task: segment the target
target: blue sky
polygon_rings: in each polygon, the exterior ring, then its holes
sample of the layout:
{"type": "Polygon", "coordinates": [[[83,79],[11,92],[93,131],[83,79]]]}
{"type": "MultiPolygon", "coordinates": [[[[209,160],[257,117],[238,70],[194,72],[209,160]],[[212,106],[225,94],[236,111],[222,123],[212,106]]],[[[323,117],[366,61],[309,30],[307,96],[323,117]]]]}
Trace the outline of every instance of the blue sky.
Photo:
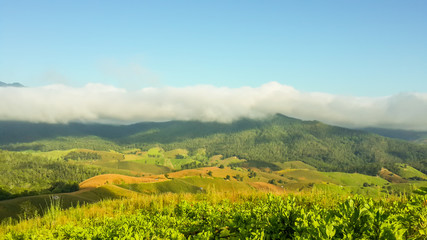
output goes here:
{"type": "Polygon", "coordinates": [[[243,86],[258,87],[269,82],[277,82],[304,92],[320,92],[340,95],[363,96],[387,96],[404,92],[427,92],[427,1],[415,0],[409,1],[190,1],[19,1],[0,0],[0,82],[20,82],[28,86],[34,87],[58,83],[80,88],[89,83],[100,83],[128,89],[139,89],[147,87],[181,87],[205,84],[221,87],[239,88],[243,86]]]}

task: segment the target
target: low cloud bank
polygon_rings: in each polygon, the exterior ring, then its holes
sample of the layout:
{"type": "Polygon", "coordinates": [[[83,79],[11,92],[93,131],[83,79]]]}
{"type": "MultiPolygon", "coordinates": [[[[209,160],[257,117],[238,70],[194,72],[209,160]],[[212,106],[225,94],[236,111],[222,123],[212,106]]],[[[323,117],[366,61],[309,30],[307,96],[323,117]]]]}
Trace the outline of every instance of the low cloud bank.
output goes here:
{"type": "Polygon", "coordinates": [[[89,84],[81,88],[75,88],[62,85],[53,85],[35,88],[0,88],[0,120],[11,120],[52,123],[85,122],[120,123],[129,123],[147,121],[192,120],[228,122],[244,117],[253,118],[260,118],[273,114],[278,113],[305,120],[317,120],[330,124],[348,127],[379,127],[414,130],[427,130],[427,93],[404,93],[386,97],[373,98],[369,97],[354,97],[334,95],[322,93],[302,92],[291,87],[273,82],[254,88],[250,87],[232,88],[224,88],[204,85],[179,88],[172,87],[156,88],[146,88],[135,91],[130,91],[100,84],[89,84]]]}

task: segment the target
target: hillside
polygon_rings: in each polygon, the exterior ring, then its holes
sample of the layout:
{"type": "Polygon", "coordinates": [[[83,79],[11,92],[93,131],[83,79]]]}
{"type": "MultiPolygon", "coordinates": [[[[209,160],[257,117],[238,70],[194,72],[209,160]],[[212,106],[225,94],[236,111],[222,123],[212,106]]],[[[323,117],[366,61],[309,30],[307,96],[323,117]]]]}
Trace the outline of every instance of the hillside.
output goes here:
{"type": "Polygon", "coordinates": [[[419,131],[401,130],[393,129],[373,128],[365,128],[360,130],[368,132],[377,134],[382,136],[410,141],[422,143],[424,143],[427,138],[427,132],[425,131],[419,131]]]}
{"type": "Polygon", "coordinates": [[[59,125],[0,122],[0,141],[3,145],[0,148],[11,150],[37,150],[44,151],[61,149],[82,148],[123,151],[134,148],[145,150],[155,146],[159,146],[166,150],[179,149],[186,149],[193,155],[199,149],[205,149],[206,155],[210,157],[221,154],[225,158],[236,156],[240,159],[245,159],[251,162],[278,162],[301,161],[323,171],[357,172],[375,176],[381,167],[385,167],[393,172],[397,170],[394,163],[406,163],[423,173],[427,173],[427,146],[411,143],[406,141],[387,138],[367,132],[331,126],[315,121],[303,121],[281,115],[276,115],[263,120],[242,119],[229,124],[210,122],[206,123],[194,121],[175,121],[159,123],[141,123],[125,126],[113,126],[97,124],[88,125],[82,124],[59,125]]]}
{"type": "MultiPolygon", "coordinates": [[[[327,172],[321,172],[308,165],[296,161],[278,171],[264,171],[260,169],[206,167],[202,168],[182,170],[165,174],[142,177],[134,177],[117,174],[105,174],[94,176],[79,183],[80,190],[69,193],[52,193],[21,197],[0,201],[0,220],[10,217],[17,218],[29,218],[39,215],[46,214],[52,203],[59,204],[61,208],[90,204],[100,201],[125,198],[130,201],[168,194],[181,194],[181,196],[190,196],[187,194],[195,194],[201,197],[205,194],[220,196],[224,194],[254,194],[263,192],[282,194],[301,194],[347,196],[356,194],[373,197],[390,197],[394,195],[409,194],[416,188],[427,187],[427,181],[417,181],[413,180],[397,181],[393,179],[369,176],[357,173],[327,172]]],[[[407,176],[411,176],[415,173],[419,176],[425,178],[425,176],[408,166],[400,166],[409,171],[407,176]]]]}

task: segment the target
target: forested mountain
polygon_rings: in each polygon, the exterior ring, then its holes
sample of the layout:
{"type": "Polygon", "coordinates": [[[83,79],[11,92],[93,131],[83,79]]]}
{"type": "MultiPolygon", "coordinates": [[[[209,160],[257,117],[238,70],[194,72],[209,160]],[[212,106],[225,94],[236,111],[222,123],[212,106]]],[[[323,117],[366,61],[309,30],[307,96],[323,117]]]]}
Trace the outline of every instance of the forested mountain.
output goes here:
{"type": "MultiPolygon", "coordinates": [[[[205,137],[217,133],[231,133],[259,127],[266,122],[262,120],[259,121],[247,119],[243,119],[229,124],[225,124],[213,122],[185,121],[155,122],[147,122],[128,125],[85,124],[83,123],[57,124],[37,123],[6,121],[0,121],[0,145],[15,143],[34,142],[32,141],[51,139],[59,137],[77,137],[96,136],[101,138],[115,141],[117,143],[127,143],[140,140],[150,139],[150,141],[156,141],[164,143],[169,142],[174,142],[181,139],[200,137],[205,137]]],[[[292,121],[300,121],[293,118],[292,121]]],[[[287,118],[289,122],[292,118],[287,118]]]]}
{"type": "Polygon", "coordinates": [[[407,140],[407,141],[424,142],[427,138],[427,131],[421,131],[401,130],[394,129],[374,128],[363,128],[365,129],[360,129],[362,130],[373,133],[383,136],[393,138],[407,140]]]}
{"type": "Polygon", "coordinates": [[[147,149],[157,145],[167,149],[183,148],[193,151],[204,147],[208,156],[222,153],[225,157],[234,156],[252,161],[276,162],[295,161],[303,161],[323,171],[333,171],[356,172],[375,175],[382,166],[392,170],[395,163],[407,163],[427,174],[427,146],[411,143],[406,141],[387,138],[367,132],[331,126],[315,121],[303,121],[280,115],[276,115],[262,120],[242,119],[229,124],[210,122],[206,123],[194,121],[175,121],[159,123],[141,123],[124,126],[113,126],[97,124],[76,124],[60,125],[5,122],[0,123],[0,141],[2,149],[15,150],[33,149],[42,151],[60,149],[67,149],[81,147],[106,150],[110,149],[135,148],[147,149]]]}

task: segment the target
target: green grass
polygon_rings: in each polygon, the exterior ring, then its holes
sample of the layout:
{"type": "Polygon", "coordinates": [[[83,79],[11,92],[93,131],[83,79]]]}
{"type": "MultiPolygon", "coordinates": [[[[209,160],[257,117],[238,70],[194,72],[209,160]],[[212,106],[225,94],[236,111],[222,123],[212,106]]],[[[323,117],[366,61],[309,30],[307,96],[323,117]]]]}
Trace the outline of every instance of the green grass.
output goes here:
{"type": "Polygon", "coordinates": [[[315,184],[312,191],[316,194],[333,194],[346,196],[357,195],[362,195],[368,197],[384,197],[389,196],[388,193],[382,192],[381,193],[382,188],[378,186],[376,187],[366,187],[350,186],[346,186],[331,184],[315,184]]]}
{"type": "Polygon", "coordinates": [[[165,182],[151,183],[128,184],[119,185],[120,187],[134,191],[147,194],[170,193],[199,193],[203,190],[198,187],[180,179],[173,179],[175,180],[163,181],[165,182]]]}
{"type": "Polygon", "coordinates": [[[227,181],[221,178],[199,177],[189,177],[181,179],[183,180],[183,181],[196,186],[201,187],[205,190],[207,191],[220,192],[238,192],[245,191],[249,192],[254,190],[253,188],[244,181],[243,182],[235,181],[227,181]]]}
{"type": "Polygon", "coordinates": [[[405,194],[411,193],[416,189],[422,187],[427,187],[427,181],[413,181],[408,183],[390,184],[389,191],[390,189],[393,194],[393,192],[398,193],[407,193],[405,194]]]}
{"type": "Polygon", "coordinates": [[[181,166],[188,163],[190,163],[196,161],[190,158],[178,159],[171,159],[163,157],[156,158],[150,157],[142,157],[136,160],[131,160],[138,163],[153,165],[159,165],[164,166],[168,168],[177,169],[177,170],[181,169],[181,166]]]}
{"type": "Polygon", "coordinates": [[[300,161],[291,161],[287,162],[282,162],[284,163],[277,162],[273,162],[282,169],[301,169],[316,170],[316,168],[310,165],[300,161]]]}
{"type": "Polygon", "coordinates": [[[58,159],[65,156],[66,155],[70,152],[71,152],[77,149],[72,149],[68,150],[57,150],[45,152],[35,151],[32,150],[28,151],[24,151],[30,153],[35,156],[47,157],[48,158],[58,159]]]}
{"type": "MultiPolygon", "coordinates": [[[[250,173],[245,171],[244,176],[244,181],[249,182],[267,182],[272,179],[275,179],[276,181],[281,180],[285,183],[290,181],[286,176],[282,176],[278,174],[274,173],[265,172],[261,171],[257,171],[256,174],[257,174],[255,177],[251,178],[248,177],[247,174],[250,173]]],[[[278,183],[278,185],[284,185],[279,183],[278,183]]]]}
{"type": "Polygon", "coordinates": [[[384,179],[379,177],[375,177],[361,174],[355,173],[331,172],[324,172],[326,173],[321,173],[329,177],[334,180],[333,182],[339,185],[350,186],[363,186],[364,183],[372,184],[380,186],[382,186],[387,183],[389,183],[384,179]]]}
{"type": "MultiPolygon", "coordinates": [[[[76,149],[62,150],[57,150],[42,152],[44,151],[37,151],[29,150],[24,152],[30,153],[35,156],[39,156],[49,158],[55,159],[59,159],[65,156],[69,153],[74,151],[77,152],[93,152],[98,154],[101,158],[95,161],[100,161],[105,162],[122,160],[124,155],[121,153],[114,151],[99,151],[80,148],[74,148],[76,149]]],[[[79,160],[79,162],[86,162],[83,160],[79,160]]],[[[78,159],[74,159],[72,160],[76,160],[78,159]]]]}
{"type": "Polygon", "coordinates": [[[215,160],[217,161],[213,162],[215,164],[216,162],[216,166],[224,165],[225,166],[229,166],[230,164],[237,163],[241,163],[246,161],[247,160],[236,158],[238,157],[229,157],[231,158],[227,158],[222,160],[215,160]]]}
{"type": "Polygon", "coordinates": [[[168,151],[164,153],[164,156],[167,158],[171,159],[175,159],[178,154],[184,156],[184,157],[188,157],[188,150],[184,149],[174,149],[169,151],[168,151]]]}
{"type": "Polygon", "coordinates": [[[97,166],[99,166],[106,170],[110,173],[117,173],[121,174],[125,172],[125,176],[130,174],[131,176],[135,175],[139,173],[160,174],[170,172],[170,169],[164,166],[161,166],[153,164],[145,164],[144,161],[122,161],[120,162],[109,162],[93,163],[97,166]]]}
{"type": "Polygon", "coordinates": [[[199,193],[208,191],[221,192],[230,192],[251,191],[255,190],[245,182],[229,181],[223,180],[225,179],[202,177],[188,177],[184,178],[174,179],[168,181],[153,183],[125,184],[119,186],[133,191],[148,194],[171,193],[199,193]]]}
{"type": "Polygon", "coordinates": [[[329,176],[323,172],[316,171],[304,169],[287,169],[289,170],[284,170],[277,172],[278,174],[282,175],[290,180],[295,181],[302,183],[325,183],[329,182],[333,183],[337,183],[337,181],[329,176]]]}
{"type": "Polygon", "coordinates": [[[50,207],[53,197],[57,198],[60,203],[60,207],[64,209],[86,203],[92,203],[107,199],[116,199],[124,197],[131,197],[138,193],[113,185],[105,185],[100,187],[72,193],[50,194],[25,197],[16,198],[10,200],[0,201],[0,220],[10,217],[15,218],[23,217],[25,215],[28,217],[35,216],[35,212],[36,210],[38,215],[42,215],[50,207]]]}
{"type": "Polygon", "coordinates": [[[415,177],[421,178],[427,180],[427,176],[423,173],[412,167],[406,164],[398,164],[399,171],[396,173],[403,178],[408,179],[415,177]]]}
{"type": "Polygon", "coordinates": [[[194,162],[199,162],[190,158],[185,158],[183,159],[171,159],[170,161],[173,166],[174,169],[181,169],[181,167],[182,165],[190,163],[196,161],[194,162]]]}
{"type": "Polygon", "coordinates": [[[162,157],[160,158],[145,157],[145,158],[138,159],[136,160],[132,160],[135,162],[147,164],[158,165],[165,165],[166,161],[165,163],[165,158],[162,157]]]}
{"type": "Polygon", "coordinates": [[[160,157],[164,157],[164,151],[163,149],[159,147],[154,147],[156,148],[152,148],[148,150],[148,155],[151,156],[149,155],[160,157]]]}
{"type": "Polygon", "coordinates": [[[61,194],[56,194],[54,195],[40,195],[36,196],[24,197],[8,200],[0,201],[0,220],[10,217],[15,217],[13,218],[22,217],[25,213],[25,215],[30,216],[34,216],[35,210],[40,216],[50,205],[52,196],[58,196],[61,201],[61,208],[67,208],[72,206],[76,206],[78,203],[91,202],[95,202],[101,199],[91,199],[83,197],[77,195],[61,194]]]}

